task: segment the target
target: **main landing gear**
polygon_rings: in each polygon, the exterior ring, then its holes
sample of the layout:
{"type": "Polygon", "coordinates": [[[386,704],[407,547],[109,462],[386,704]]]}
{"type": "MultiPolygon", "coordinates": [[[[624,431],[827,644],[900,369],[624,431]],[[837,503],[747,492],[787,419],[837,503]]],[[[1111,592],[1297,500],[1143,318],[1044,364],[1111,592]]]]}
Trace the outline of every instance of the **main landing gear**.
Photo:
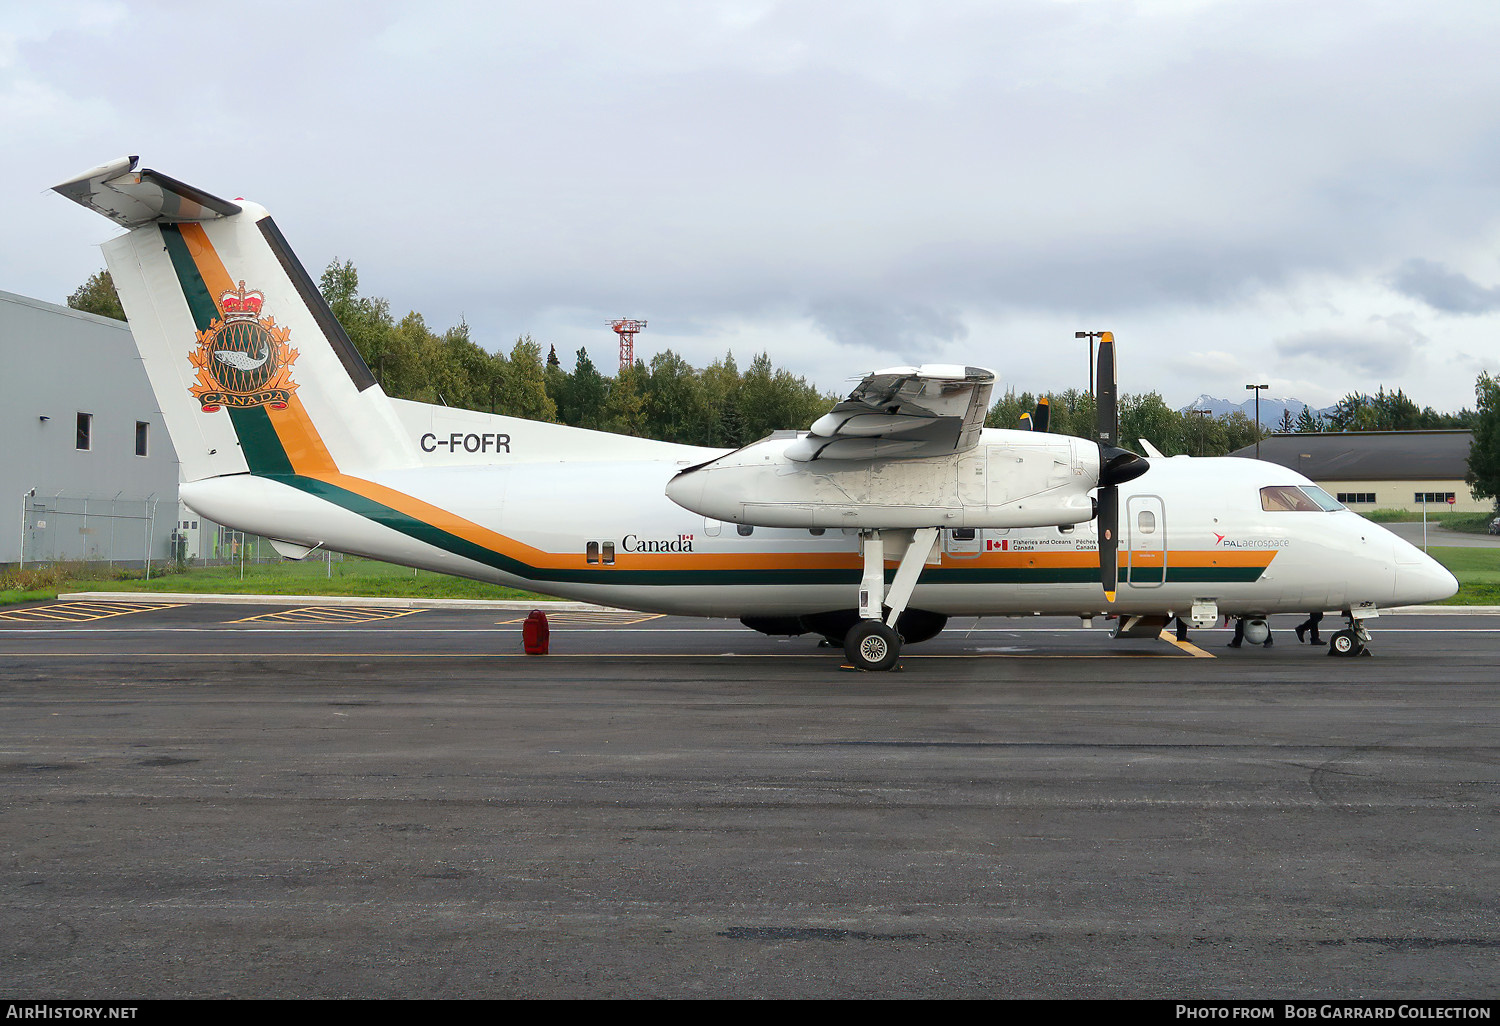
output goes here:
{"type": "Polygon", "coordinates": [[[910,598],[923,567],[934,551],[938,537],[937,527],[912,530],[861,532],[860,541],[864,570],[859,589],[859,620],[845,635],[844,650],[851,664],[858,669],[869,671],[886,671],[896,667],[902,644],[896,625],[910,598]],[[885,544],[887,539],[905,545],[888,593],[885,587],[885,544]]]}

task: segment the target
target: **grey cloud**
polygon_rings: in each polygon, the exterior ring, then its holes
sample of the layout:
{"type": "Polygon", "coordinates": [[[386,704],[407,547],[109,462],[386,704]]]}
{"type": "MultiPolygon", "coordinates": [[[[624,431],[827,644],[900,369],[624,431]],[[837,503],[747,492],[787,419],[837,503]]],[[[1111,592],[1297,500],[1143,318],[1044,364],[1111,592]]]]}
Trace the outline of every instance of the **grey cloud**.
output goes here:
{"type": "Polygon", "coordinates": [[[968,329],[960,317],[923,304],[911,303],[886,303],[865,299],[839,299],[813,302],[808,313],[819,330],[842,345],[859,346],[897,352],[917,363],[922,353],[931,350],[933,343],[959,341],[967,337],[968,329]]]}
{"type": "Polygon", "coordinates": [[[1485,288],[1463,274],[1441,264],[1421,259],[1412,259],[1404,263],[1392,276],[1391,283],[1396,290],[1443,312],[1472,315],[1492,312],[1500,308],[1500,287],[1485,288]]]}
{"type": "Polygon", "coordinates": [[[1420,332],[1398,319],[1372,318],[1367,328],[1362,330],[1333,329],[1309,331],[1278,339],[1273,345],[1277,353],[1284,360],[1313,360],[1359,371],[1372,376],[1396,374],[1408,368],[1417,352],[1427,346],[1429,340],[1420,332]]]}

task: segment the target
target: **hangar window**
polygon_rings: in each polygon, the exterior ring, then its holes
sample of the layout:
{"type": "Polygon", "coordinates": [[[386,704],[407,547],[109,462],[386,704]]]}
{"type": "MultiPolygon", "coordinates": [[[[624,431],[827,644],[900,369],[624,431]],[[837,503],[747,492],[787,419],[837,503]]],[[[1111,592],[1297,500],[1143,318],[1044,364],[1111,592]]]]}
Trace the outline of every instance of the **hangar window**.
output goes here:
{"type": "Polygon", "coordinates": [[[1438,493],[1431,492],[1427,493],[1414,493],[1414,502],[1434,504],[1439,503],[1447,503],[1454,500],[1455,493],[1448,492],[1438,493]]]}
{"type": "Polygon", "coordinates": [[[1377,497],[1376,493],[1344,493],[1340,492],[1336,497],[1339,502],[1349,504],[1373,504],[1377,502],[1377,497]]]}
{"type": "Polygon", "coordinates": [[[143,457],[148,456],[149,423],[145,422],[136,422],[135,429],[135,455],[143,457]]]}
{"type": "Polygon", "coordinates": [[[91,434],[93,415],[81,412],[77,414],[75,448],[82,451],[87,451],[91,449],[91,434]]]}

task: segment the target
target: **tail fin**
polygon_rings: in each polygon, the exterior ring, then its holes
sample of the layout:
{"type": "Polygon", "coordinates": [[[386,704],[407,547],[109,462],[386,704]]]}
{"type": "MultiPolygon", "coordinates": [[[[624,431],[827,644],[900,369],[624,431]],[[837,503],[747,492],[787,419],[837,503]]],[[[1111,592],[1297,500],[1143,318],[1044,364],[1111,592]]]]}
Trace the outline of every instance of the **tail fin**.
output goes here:
{"type": "Polygon", "coordinates": [[[97,167],[53,188],[131,230],[101,247],[181,463],[185,482],[231,474],[319,476],[417,464],[417,454],[393,407],[266,211],[254,203],[225,201],[150,170],[136,171],[136,156],[97,167]]]}

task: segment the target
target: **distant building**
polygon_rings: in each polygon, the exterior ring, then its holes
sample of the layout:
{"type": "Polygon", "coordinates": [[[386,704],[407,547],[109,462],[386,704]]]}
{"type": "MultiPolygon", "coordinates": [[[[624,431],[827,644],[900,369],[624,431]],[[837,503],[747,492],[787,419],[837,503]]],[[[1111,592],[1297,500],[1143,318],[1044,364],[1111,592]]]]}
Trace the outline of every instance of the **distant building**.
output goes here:
{"type": "MultiPolygon", "coordinates": [[[[1485,512],[1494,508],[1491,500],[1474,500],[1465,479],[1473,433],[1463,429],[1316,433],[1276,433],[1260,441],[1260,459],[1297,470],[1354,510],[1397,509],[1420,512],[1425,498],[1429,511],[1485,512]]],[[[1253,444],[1230,454],[1237,457],[1255,458],[1256,448],[1253,444]]]]}
{"type": "Polygon", "coordinates": [[[61,560],[94,560],[132,563],[169,558],[180,523],[178,460],[126,323],[0,291],[0,466],[0,564],[61,560]]]}

